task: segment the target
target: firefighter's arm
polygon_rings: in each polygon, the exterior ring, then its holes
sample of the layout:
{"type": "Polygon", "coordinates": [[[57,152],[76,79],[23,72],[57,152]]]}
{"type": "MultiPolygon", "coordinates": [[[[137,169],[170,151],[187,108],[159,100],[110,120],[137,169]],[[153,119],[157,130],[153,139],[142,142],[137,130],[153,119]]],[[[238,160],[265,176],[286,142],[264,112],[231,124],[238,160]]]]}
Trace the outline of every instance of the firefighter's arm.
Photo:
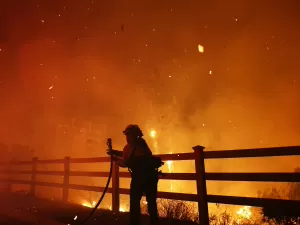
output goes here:
{"type": "Polygon", "coordinates": [[[118,150],[114,150],[112,149],[113,150],[108,150],[108,154],[113,156],[122,157],[123,156],[123,152],[118,150]]]}
{"type": "Polygon", "coordinates": [[[112,157],[112,161],[113,159],[119,166],[124,168],[127,167],[126,165],[128,158],[128,148],[124,147],[123,152],[122,151],[114,150],[108,150],[107,153],[112,157]]]}
{"type": "Polygon", "coordinates": [[[128,146],[126,145],[123,150],[122,155],[121,157],[115,156],[114,157],[116,161],[119,166],[125,168],[127,167],[127,163],[129,156],[130,153],[129,150],[128,146]]]}
{"type": "Polygon", "coordinates": [[[121,151],[110,149],[111,150],[107,150],[107,154],[110,155],[113,161],[117,162],[117,164],[121,167],[125,167],[123,161],[122,163],[123,159],[123,152],[121,151]]]}

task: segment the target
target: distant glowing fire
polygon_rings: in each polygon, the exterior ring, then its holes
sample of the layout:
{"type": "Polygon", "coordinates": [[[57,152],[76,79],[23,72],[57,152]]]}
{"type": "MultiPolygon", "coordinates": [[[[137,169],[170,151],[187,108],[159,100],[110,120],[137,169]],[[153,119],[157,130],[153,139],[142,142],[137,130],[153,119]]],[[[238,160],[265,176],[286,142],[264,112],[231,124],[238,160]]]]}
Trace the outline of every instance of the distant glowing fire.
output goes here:
{"type": "Polygon", "coordinates": [[[236,212],[238,216],[239,217],[237,223],[238,221],[238,223],[242,221],[240,220],[246,220],[244,219],[248,220],[250,219],[252,214],[251,209],[251,207],[249,206],[245,206],[241,208],[236,212]]]}
{"type": "MultiPolygon", "coordinates": [[[[82,203],[82,207],[83,206],[90,208],[94,208],[96,206],[96,202],[94,201],[91,203],[86,202],[82,203]]],[[[129,211],[128,207],[122,206],[120,206],[119,211],[121,212],[125,212],[129,211]]],[[[111,210],[112,210],[112,206],[110,205],[104,208],[111,210]]]]}
{"type": "Polygon", "coordinates": [[[152,137],[154,139],[156,136],[156,131],[155,130],[151,130],[150,133],[150,137],[152,137]]]}
{"type": "MultiPolygon", "coordinates": [[[[149,135],[153,141],[153,145],[154,147],[155,153],[158,153],[158,144],[156,139],[157,137],[157,131],[155,129],[151,129],[153,130],[150,130],[149,135]]],[[[168,170],[167,172],[170,173],[173,171],[173,161],[167,161],[166,163],[168,170]]],[[[171,191],[175,191],[175,189],[172,183],[172,181],[169,181],[169,190],[171,191]]],[[[169,152],[169,154],[172,154],[172,152],[169,152]]]]}
{"type": "Polygon", "coordinates": [[[82,206],[89,207],[90,208],[94,208],[96,206],[96,202],[94,200],[92,203],[86,202],[82,203],[82,206]]]}
{"type": "Polygon", "coordinates": [[[120,210],[120,212],[124,212],[129,211],[124,207],[120,206],[119,212],[120,210]]]}
{"type": "Polygon", "coordinates": [[[157,141],[156,140],[157,134],[156,130],[152,129],[152,131],[151,129],[149,135],[153,140],[153,144],[155,152],[156,154],[158,149],[157,145],[157,141]]]}

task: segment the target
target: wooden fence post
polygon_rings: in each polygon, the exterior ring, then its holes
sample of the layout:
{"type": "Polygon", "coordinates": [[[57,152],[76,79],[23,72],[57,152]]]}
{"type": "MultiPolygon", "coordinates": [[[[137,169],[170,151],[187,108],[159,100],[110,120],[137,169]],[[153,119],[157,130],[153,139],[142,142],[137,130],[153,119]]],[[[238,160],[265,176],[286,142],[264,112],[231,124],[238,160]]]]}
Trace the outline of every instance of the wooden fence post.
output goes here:
{"type": "Polygon", "coordinates": [[[32,171],[31,180],[30,191],[30,195],[35,196],[36,182],[36,176],[37,166],[37,162],[38,158],[37,157],[33,157],[35,158],[32,158],[32,171]]]}
{"type": "Polygon", "coordinates": [[[201,146],[195,146],[193,148],[195,156],[195,160],[196,180],[197,185],[198,205],[199,217],[200,225],[209,225],[209,217],[208,210],[207,193],[206,184],[205,171],[205,167],[203,151],[205,147],[201,146]]]}
{"type": "Polygon", "coordinates": [[[64,168],[64,174],[63,191],[63,200],[64,202],[68,202],[69,190],[70,171],[70,157],[65,157],[64,168]]]}
{"type": "Polygon", "coordinates": [[[116,161],[113,162],[112,179],[112,209],[113,213],[118,213],[119,211],[120,206],[119,193],[119,167],[116,161]]]}

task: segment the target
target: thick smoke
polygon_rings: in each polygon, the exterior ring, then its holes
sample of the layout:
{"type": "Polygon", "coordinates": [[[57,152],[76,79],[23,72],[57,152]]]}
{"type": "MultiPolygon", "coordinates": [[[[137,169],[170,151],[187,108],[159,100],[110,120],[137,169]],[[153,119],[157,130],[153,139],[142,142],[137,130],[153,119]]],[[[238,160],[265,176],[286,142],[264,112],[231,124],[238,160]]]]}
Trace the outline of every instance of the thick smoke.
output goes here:
{"type": "MultiPolygon", "coordinates": [[[[90,13],[81,10],[90,6],[69,3],[66,11],[59,3],[36,9],[34,5],[24,5],[22,13],[17,11],[16,7],[8,7],[2,17],[5,25],[0,36],[0,82],[1,117],[0,140],[8,144],[21,144],[31,146],[35,149],[34,154],[42,158],[61,158],[67,155],[78,157],[104,155],[106,137],[112,136],[118,149],[125,143],[121,134],[123,127],[129,123],[137,123],[141,125],[150,143],[148,132],[152,129],[158,130],[158,152],[189,152],[194,145],[202,145],[214,150],[295,145],[299,144],[299,125],[300,81],[298,77],[299,29],[299,1],[218,1],[175,1],[171,3],[152,1],[137,3],[133,1],[127,4],[110,4],[96,5],[90,13]],[[94,139],[86,134],[94,130],[98,132],[94,139]],[[204,46],[204,53],[198,53],[198,43],[204,46]],[[59,12],[64,19],[52,17],[59,12]]],[[[280,170],[269,166],[269,162],[261,160],[257,163],[241,160],[229,165],[226,161],[207,164],[209,170],[229,171],[242,170],[280,170]]],[[[291,172],[297,161],[290,158],[288,163],[282,159],[273,164],[291,172]]]]}

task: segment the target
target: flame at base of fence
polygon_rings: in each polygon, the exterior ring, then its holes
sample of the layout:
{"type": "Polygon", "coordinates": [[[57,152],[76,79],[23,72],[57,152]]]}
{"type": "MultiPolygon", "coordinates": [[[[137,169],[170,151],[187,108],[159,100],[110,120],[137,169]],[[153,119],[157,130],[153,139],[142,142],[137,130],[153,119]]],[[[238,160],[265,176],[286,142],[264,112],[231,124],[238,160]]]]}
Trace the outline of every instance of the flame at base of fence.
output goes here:
{"type": "MultiPolygon", "coordinates": [[[[173,216],[178,217],[183,219],[187,219],[196,220],[197,218],[198,213],[197,204],[195,203],[188,202],[184,202],[162,199],[164,200],[158,200],[158,205],[159,213],[161,217],[169,217],[173,215],[169,215],[171,214],[175,214],[173,216]],[[184,206],[184,208],[180,207],[184,206]]],[[[252,219],[252,208],[249,206],[242,206],[237,211],[235,206],[230,214],[228,210],[228,214],[239,224],[246,220],[248,221],[252,219]]],[[[129,204],[121,204],[121,205],[119,209],[120,212],[129,212],[129,204]]],[[[141,201],[142,213],[147,213],[147,202],[144,200],[141,201]]],[[[90,203],[88,202],[83,202],[82,205],[86,207],[92,208],[96,206],[96,202],[94,201],[90,203]]],[[[104,205],[101,209],[112,210],[112,206],[110,205],[104,205]]]]}

